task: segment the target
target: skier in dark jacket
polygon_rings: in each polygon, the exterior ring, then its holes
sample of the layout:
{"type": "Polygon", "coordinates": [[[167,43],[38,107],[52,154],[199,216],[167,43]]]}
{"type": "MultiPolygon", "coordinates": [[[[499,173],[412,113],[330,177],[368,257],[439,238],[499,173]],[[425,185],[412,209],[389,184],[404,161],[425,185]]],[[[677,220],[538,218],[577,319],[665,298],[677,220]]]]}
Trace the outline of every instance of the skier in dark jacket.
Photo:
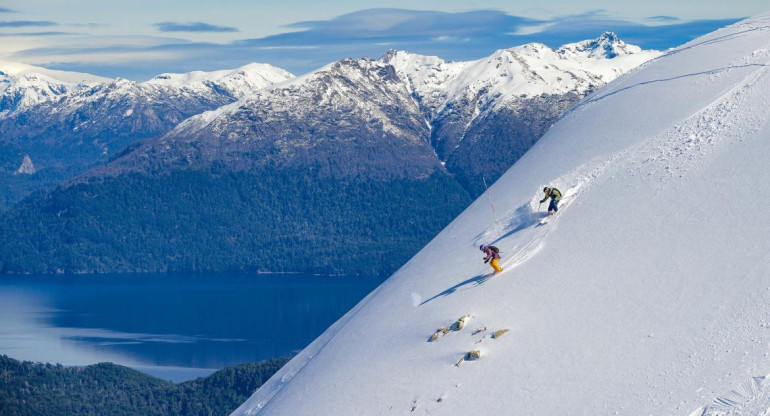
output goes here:
{"type": "Polygon", "coordinates": [[[562,199],[562,195],[560,191],[555,188],[545,187],[543,191],[545,193],[545,197],[540,201],[541,204],[550,198],[551,200],[548,209],[549,216],[555,214],[558,210],[558,202],[562,199]]]}
{"type": "Polygon", "coordinates": [[[483,251],[486,255],[483,262],[488,263],[492,266],[495,271],[494,273],[500,273],[503,269],[498,265],[500,258],[499,251],[496,247],[492,246],[487,246],[482,244],[479,248],[482,252],[483,251]]]}

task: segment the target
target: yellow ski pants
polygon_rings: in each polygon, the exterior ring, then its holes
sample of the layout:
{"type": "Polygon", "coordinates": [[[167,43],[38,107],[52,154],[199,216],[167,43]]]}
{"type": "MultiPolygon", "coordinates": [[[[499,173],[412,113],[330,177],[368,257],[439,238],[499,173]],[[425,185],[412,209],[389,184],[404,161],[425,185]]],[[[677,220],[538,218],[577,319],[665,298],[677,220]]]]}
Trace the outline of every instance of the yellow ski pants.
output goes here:
{"type": "Polygon", "coordinates": [[[495,258],[493,258],[490,262],[491,265],[494,269],[496,274],[502,271],[502,269],[499,265],[499,259],[495,258]]]}

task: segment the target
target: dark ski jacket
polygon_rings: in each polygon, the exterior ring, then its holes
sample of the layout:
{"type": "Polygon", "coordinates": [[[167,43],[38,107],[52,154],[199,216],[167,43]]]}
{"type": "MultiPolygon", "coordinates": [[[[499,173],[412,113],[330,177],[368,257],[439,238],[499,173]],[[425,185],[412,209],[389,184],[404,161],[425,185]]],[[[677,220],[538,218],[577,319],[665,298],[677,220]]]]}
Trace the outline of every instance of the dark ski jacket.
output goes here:
{"type": "Polygon", "coordinates": [[[562,197],[562,196],[561,192],[557,189],[555,188],[551,188],[551,191],[539,202],[541,203],[545,202],[548,198],[551,198],[556,201],[560,201],[562,197]]]}
{"type": "Polygon", "coordinates": [[[484,260],[485,262],[490,260],[493,259],[499,259],[501,258],[499,254],[495,252],[487,246],[485,246],[484,251],[485,252],[486,256],[484,260]]]}

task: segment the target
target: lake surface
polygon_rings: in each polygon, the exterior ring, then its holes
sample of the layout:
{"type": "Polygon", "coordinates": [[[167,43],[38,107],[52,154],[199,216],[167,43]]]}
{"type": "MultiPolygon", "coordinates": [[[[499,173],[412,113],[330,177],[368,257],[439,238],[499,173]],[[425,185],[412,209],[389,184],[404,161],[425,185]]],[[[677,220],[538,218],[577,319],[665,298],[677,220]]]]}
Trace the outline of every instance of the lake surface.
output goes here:
{"type": "Polygon", "coordinates": [[[77,365],[111,362],[131,367],[165,379],[181,381],[209,374],[217,369],[241,363],[256,362],[275,357],[290,357],[306,346],[384,280],[378,277],[325,277],[302,275],[253,275],[210,274],[206,275],[109,275],[87,276],[25,276],[0,278],[0,353],[19,360],[77,365]]]}

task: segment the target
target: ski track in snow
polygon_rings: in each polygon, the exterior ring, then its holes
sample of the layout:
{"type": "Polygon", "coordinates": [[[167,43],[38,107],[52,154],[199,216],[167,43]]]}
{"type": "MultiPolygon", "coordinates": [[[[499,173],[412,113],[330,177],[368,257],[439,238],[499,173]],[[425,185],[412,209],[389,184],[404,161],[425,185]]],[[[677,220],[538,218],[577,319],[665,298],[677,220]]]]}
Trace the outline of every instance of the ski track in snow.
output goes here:
{"type": "MultiPolygon", "coordinates": [[[[519,207],[497,219],[488,229],[476,238],[475,245],[493,244],[499,247],[504,256],[502,266],[506,271],[524,263],[535,255],[543,247],[546,237],[556,226],[557,220],[591,183],[621,163],[632,176],[643,175],[660,183],[659,193],[668,178],[681,177],[689,170],[702,166],[705,158],[714,152],[717,146],[727,144],[757,132],[770,116],[770,108],[767,97],[761,89],[755,88],[767,76],[770,65],[770,49],[760,49],[732,64],[731,68],[758,66],[757,70],[742,82],[704,108],[660,135],[609,157],[605,161],[582,166],[570,174],[556,179],[549,185],[565,190],[558,216],[546,224],[538,224],[542,211],[537,210],[541,197],[538,193],[526,204],[519,207]],[[752,112],[741,111],[745,106],[750,106],[756,110],[752,112]]],[[[720,73],[710,75],[711,82],[719,77],[720,73]]]]}
{"type": "Polygon", "coordinates": [[[539,223],[546,213],[542,210],[547,207],[548,201],[541,204],[542,194],[537,193],[526,204],[522,205],[507,213],[492,223],[489,228],[474,239],[474,245],[484,244],[497,246],[501,250],[502,258],[502,266],[505,272],[522,264],[537,254],[544,245],[545,238],[556,228],[559,217],[565,214],[566,209],[578,199],[581,193],[585,191],[593,181],[601,176],[611,167],[618,157],[614,156],[605,161],[587,164],[578,168],[573,172],[556,179],[546,186],[552,186],[562,191],[563,196],[559,206],[558,214],[545,224],[539,223]]]}
{"type": "MultiPolygon", "coordinates": [[[[605,161],[578,168],[573,173],[554,180],[549,186],[565,190],[559,213],[549,224],[541,225],[538,221],[540,213],[537,209],[541,196],[536,194],[527,204],[522,205],[498,219],[476,238],[475,244],[494,244],[502,250],[504,273],[522,264],[536,255],[544,246],[548,235],[553,231],[564,212],[593,181],[616,168],[624,169],[633,176],[642,175],[658,184],[657,195],[671,179],[684,177],[688,171],[702,167],[709,157],[720,146],[732,144],[758,132],[770,117],[767,91],[760,87],[768,75],[770,64],[770,49],[760,49],[732,64],[732,68],[754,66],[758,68],[743,81],[702,109],[658,136],[609,157],[605,161]]],[[[707,416],[770,415],[770,375],[750,378],[730,392],[715,398],[713,402],[694,411],[688,416],[707,416]]],[[[721,76],[720,72],[709,76],[710,83],[721,76]]]]}
{"type": "Polygon", "coordinates": [[[748,415],[765,416],[770,415],[770,379],[767,375],[758,377],[753,377],[745,381],[728,393],[715,399],[711,404],[700,408],[690,414],[689,416],[731,416],[748,415]]]}

